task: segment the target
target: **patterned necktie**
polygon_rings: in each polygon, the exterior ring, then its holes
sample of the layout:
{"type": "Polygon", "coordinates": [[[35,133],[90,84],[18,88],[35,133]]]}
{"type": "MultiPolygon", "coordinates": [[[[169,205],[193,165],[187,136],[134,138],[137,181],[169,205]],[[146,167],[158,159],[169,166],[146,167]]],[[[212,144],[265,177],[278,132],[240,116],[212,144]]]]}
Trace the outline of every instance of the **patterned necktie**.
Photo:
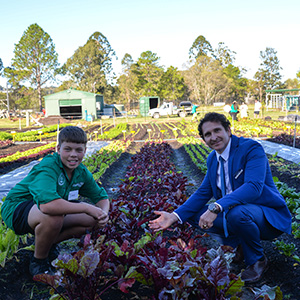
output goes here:
{"type": "MultiPolygon", "coordinates": [[[[221,155],[219,159],[220,163],[220,170],[221,184],[221,188],[222,196],[223,198],[226,194],[226,186],[225,175],[224,164],[224,160],[221,155]]],[[[227,212],[223,211],[223,225],[225,237],[228,237],[228,233],[226,217],[226,213],[227,212]]]]}

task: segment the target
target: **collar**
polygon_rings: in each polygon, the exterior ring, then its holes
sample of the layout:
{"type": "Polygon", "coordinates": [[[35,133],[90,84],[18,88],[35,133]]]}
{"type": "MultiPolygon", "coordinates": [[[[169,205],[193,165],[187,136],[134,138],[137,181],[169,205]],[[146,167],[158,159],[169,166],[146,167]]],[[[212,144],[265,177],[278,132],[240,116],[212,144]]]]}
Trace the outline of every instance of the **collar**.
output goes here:
{"type": "Polygon", "coordinates": [[[227,161],[229,158],[230,151],[231,145],[231,137],[230,139],[227,146],[223,152],[221,153],[223,154],[218,154],[220,153],[216,152],[216,155],[218,162],[221,155],[222,157],[225,160],[223,161],[227,161]]]}
{"type": "MultiPolygon", "coordinates": [[[[55,158],[58,164],[58,165],[61,169],[65,175],[66,178],[70,181],[65,169],[63,163],[62,163],[60,155],[56,152],[52,155],[55,157],[55,158]]],[[[72,179],[76,176],[74,175],[77,175],[77,171],[78,167],[76,168],[75,168],[73,172],[72,179]]]]}

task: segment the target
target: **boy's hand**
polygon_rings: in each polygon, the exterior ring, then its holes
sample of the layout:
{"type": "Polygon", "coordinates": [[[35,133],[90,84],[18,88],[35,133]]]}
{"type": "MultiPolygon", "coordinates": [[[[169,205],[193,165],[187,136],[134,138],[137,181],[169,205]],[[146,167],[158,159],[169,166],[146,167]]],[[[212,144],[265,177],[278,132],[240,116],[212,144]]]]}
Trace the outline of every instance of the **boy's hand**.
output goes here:
{"type": "Polygon", "coordinates": [[[85,212],[92,217],[98,221],[98,226],[100,227],[104,227],[107,223],[109,219],[108,214],[107,212],[106,212],[102,209],[98,207],[93,205],[87,204],[87,208],[85,212]]]}

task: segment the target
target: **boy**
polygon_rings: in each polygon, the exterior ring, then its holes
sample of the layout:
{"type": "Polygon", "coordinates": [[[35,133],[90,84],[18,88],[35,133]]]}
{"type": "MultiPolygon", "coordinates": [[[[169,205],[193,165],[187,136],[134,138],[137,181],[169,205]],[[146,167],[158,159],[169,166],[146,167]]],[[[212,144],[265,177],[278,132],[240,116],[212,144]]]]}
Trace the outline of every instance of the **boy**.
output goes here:
{"type": "Polygon", "coordinates": [[[37,165],[33,167],[29,174],[10,191],[2,205],[1,211],[2,217],[7,226],[20,235],[30,233],[35,235],[35,251],[30,263],[29,270],[32,276],[44,273],[53,274],[50,263],[52,253],[55,248],[55,244],[68,239],[81,236],[94,227],[104,227],[108,221],[109,202],[107,194],[104,188],[98,186],[92,175],[82,163],[86,150],[87,138],[86,134],[81,128],[74,126],[69,126],[62,129],[59,135],[59,142],[56,153],[47,156],[37,165]],[[90,199],[95,205],[77,201],[79,194],[90,199]]]}

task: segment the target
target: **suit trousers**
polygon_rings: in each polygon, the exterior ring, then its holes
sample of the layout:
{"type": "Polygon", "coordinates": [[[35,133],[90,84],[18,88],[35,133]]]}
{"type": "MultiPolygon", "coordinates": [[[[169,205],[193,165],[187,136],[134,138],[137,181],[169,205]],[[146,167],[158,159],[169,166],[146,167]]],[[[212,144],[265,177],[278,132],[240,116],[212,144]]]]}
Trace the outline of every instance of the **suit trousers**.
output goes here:
{"type": "MultiPolygon", "coordinates": [[[[245,262],[247,265],[251,265],[264,256],[261,240],[272,240],[282,234],[283,232],[273,227],[266,219],[262,209],[260,206],[252,204],[245,204],[241,205],[238,205],[230,209],[226,214],[227,227],[229,236],[225,238],[223,223],[223,212],[219,213],[213,224],[213,227],[207,230],[202,230],[209,233],[218,240],[221,244],[230,246],[234,248],[241,244],[243,250],[245,262]]],[[[186,220],[192,225],[199,228],[199,221],[200,217],[207,209],[207,205],[205,205],[200,212],[193,216],[195,217],[186,220]]]]}

